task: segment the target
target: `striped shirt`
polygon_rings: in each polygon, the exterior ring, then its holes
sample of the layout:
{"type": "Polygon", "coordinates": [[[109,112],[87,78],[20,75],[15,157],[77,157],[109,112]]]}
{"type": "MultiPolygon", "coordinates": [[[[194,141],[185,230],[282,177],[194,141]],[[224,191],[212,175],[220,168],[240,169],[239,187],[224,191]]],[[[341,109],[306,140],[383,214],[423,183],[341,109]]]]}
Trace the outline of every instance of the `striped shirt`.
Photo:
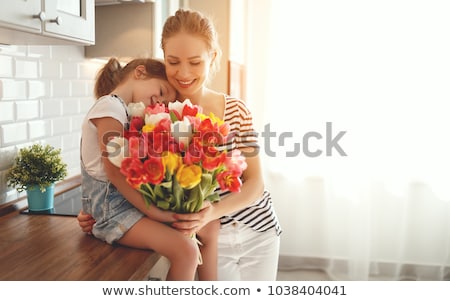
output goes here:
{"type": "MultiPolygon", "coordinates": [[[[227,150],[236,149],[242,149],[252,147],[257,152],[259,148],[257,141],[257,134],[254,129],[251,113],[243,101],[226,95],[225,103],[224,121],[230,125],[230,138],[226,144],[227,150]]],[[[278,236],[282,231],[278,219],[274,210],[273,205],[269,191],[265,190],[259,199],[255,200],[250,206],[225,216],[221,217],[221,224],[224,225],[237,221],[248,225],[257,232],[264,232],[270,229],[275,229],[278,236]]],[[[220,192],[221,197],[230,192],[220,192]]]]}

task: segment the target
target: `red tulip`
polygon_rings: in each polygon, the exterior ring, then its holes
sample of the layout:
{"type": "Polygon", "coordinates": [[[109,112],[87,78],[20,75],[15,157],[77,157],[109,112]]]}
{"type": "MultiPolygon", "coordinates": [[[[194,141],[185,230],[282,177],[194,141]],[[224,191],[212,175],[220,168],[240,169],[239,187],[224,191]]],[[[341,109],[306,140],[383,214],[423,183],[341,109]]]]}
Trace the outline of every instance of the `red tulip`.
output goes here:
{"type": "Polygon", "coordinates": [[[146,174],[148,182],[155,185],[160,184],[164,177],[165,172],[165,168],[162,162],[162,161],[161,157],[149,157],[144,163],[143,169],[146,174]]]}

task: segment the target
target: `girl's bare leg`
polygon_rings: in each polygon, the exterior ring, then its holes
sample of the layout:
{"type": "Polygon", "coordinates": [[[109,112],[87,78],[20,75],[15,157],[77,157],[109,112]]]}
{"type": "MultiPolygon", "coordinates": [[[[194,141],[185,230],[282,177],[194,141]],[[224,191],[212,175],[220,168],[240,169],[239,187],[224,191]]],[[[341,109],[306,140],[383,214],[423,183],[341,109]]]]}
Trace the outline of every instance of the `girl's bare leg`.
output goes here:
{"type": "Polygon", "coordinates": [[[170,261],[171,265],[167,275],[166,280],[185,280],[190,281],[194,280],[196,270],[198,263],[197,250],[193,240],[172,228],[159,222],[154,221],[148,218],[144,217],[133,226],[117,243],[135,248],[146,249],[151,249],[165,257],[170,261]]]}
{"type": "Polygon", "coordinates": [[[202,245],[200,247],[201,254],[202,256],[203,264],[198,266],[197,270],[198,274],[198,279],[205,281],[216,281],[217,279],[218,242],[218,236],[220,228],[220,220],[216,220],[210,222],[197,233],[197,238],[201,241],[202,245]]]}

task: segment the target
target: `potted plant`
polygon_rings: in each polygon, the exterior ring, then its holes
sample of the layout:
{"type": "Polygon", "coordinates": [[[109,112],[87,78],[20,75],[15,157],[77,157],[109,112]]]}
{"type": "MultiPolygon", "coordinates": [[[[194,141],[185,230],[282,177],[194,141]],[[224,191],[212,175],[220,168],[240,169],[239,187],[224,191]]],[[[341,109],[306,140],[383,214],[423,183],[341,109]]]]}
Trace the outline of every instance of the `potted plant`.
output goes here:
{"type": "Polygon", "coordinates": [[[54,208],[54,183],[65,178],[67,174],[67,164],[64,163],[61,157],[61,150],[48,145],[34,144],[20,149],[12,167],[7,171],[6,178],[8,185],[16,188],[18,192],[27,191],[27,198],[30,211],[35,211],[48,210],[54,208]]]}

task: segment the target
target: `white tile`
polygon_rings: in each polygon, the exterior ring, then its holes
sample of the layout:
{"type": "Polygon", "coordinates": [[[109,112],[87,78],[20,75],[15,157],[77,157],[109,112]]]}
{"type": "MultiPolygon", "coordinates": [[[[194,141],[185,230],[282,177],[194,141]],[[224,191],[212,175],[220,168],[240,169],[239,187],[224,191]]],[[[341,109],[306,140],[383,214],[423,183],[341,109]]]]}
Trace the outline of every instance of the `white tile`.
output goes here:
{"type": "Polygon", "coordinates": [[[45,137],[51,135],[51,122],[48,120],[36,120],[34,121],[29,121],[28,123],[29,139],[31,140],[45,137]]]}
{"type": "Polygon", "coordinates": [[[52,120],[52,131],[53,135],[59,135],[63,134],[68,133],[71,131],[71,122],[70,118],[64,117],[60,117],[62,118],[56,118],[52,120]]]}
{"type": "Polygon", "coordinates": [[[10,101],[0,101],[0,124],[5,123],[9,123],[14,121],[15,111],[15,109],[14,102],[10,101]]]}
{"type": "Polygon", "coordinates": [[[61,66],[60,62],[56,61],[46,60],[42,60],[40,63],[40,72],[41,78],[46,79],[57,79],[61,77],[61,66]]]}
{"type": "Polygon", "coordinates": [[[66,98],[61,101],[62,107],[62,115],[64,116],[68,116],[76,114],[80,113],[79,112],[79,100],[75,98],[66,98]]]}
{"type": "Polygon", "coordinates": [[[0,53],[15,56],[26,56],[27,52],[27,47],[24,45],[0,45],[0,53]]]}
{"type": "Polygon", "coordinates": [[[101,64],[97,62],[89,61],[78,64],[79,68],[79,75],[80,79],[86,79],[94,81],[98,72],[98,71],[103,65],[103,63],[101,64]]]}
{"type": "Polygon", "coordinates": [[[72,87],[72,96],[87,96],[87,81],[83,80],[73,80],[71,81],[72,87]]]}
{"type": "Polygon", "coordinates": [[[74,79],[78,78],[78,64],[73,62],[65,62],[61,64],[61,78],[66,79],[74,79]]]}
{"type": "Polygon", "coordinates": [[[84,114],[87,113],[92,106],[95,102],[93,97],[88,97],[86,98],[82,98],[80,101],[80,112],[84,114]]]}
{"type": "Polygon", "coordinates": [[[11,147],[0,148],[0,170],[4,170],[7,169],[12,166],[14,158],[15,158],[17,152],[17,148],[14,146],[9,146],[11,147]]]}
{"type": "Polygon", "coordinates": [[[41,115],[43,118],[47,118],[51,117],[60,116],[62,111],[61,106],[61,101],[57,99],[44,99],[42,100],[41,101],[41,115]]]}
{"type": "Polygon", "coordinates": [[[15,62],[15,77],[18,78],[37,78],[38,76],[38,68],[39,66],[37,61],[33,60],[16,59],[15,62]]]}
{"type": "Polygon", "coordinates": [[[36,80],[29,80],[28,83],[28,97],[29,99],[33,99],[42,97],[49,96],[50,91],[49,90],[49,82],[42,81],[36,80]]]}
{"type": "Polygon", "coordinates": [[[80,156],[79,147],[73,149],[68,151],[63,149],[62,154],[62,158],[64,162],[68,165],[68,173],[69,173],[68,177],[80,174],[80,156]]]}
{"type": "Polygon", "coordinates": [[[70,152],[63,154],[63,158],[64,162],[66,162],[68,166],[68,177],[78,175],[80,174],[80,158],[79,151],[75,150],[70,152]]]}
{"type": "Polygon", "coordinates": [[[27,140],[27,124],[25,123],[12,123],[14,124],[10,124],[0,125],[1,134],[1,146],[3,147],[12,145],[17,144],[23,142],[27,140]]]}
{"type": "Polygon", "coordinates": [[[48,137],[38,140],[43,144],[48,144],[58,149],[58,148],[62,148],[62,141],[61,136],[46,136],[48,137]]]}
{"type": "Polygon", "coordinates": [[[51,46],[47,45],[32,45],[28,46],[28,57],[45,58],[50,58],[51,54],[51,46]]]}
{"type": "Polygon", "coordinates": [[[54,97],[66,97],[71,96],[71,85],[70,80],[52,80],[51,83],[51,87],[52,91],[51,96],[54,97]]]}
{"type": "Polygon", "coordinates": [[[94,97],[95,99],[95,95],[94,88],[95,90],[95,85],[94,81],[89,81],[87,85],[87,95],[91,97],[93,101],[94,97]]]}
{"type": "Polygon", "coordinates": [[[62,138],[62,149],[65,151],[76,149],[78,149],[80,145],[80,137],[79,132],[72,132],[69,134],[63,135],[62,138]]]}
{"type": "Polygon", "coordinates": [[[53,45],[52,47],[51,45],[52,55],[52,59],[56,60],[65,61],[75,61],[79,60],[80,61],[84,60],[84,47],[82,46],[73,46],[57,45],[53,45]]]}
{"type": "Polygon", "coordinates": [[[18,81],[10,79],[0,79],[0,100],[26,99],[26,81],[22,81],[18,80],[18,81]]]}
{"type": "Polygon", "coordinates": [[[82,123],[84,119],[85,115],[80,115],[72,117],[72,130],[77,131],[77,130],[81,131],[82,123]]]}
{"type": "Polygon", "coordinates": [[[12,77],[13,72],[13,62],[11,57],[9,56],[0,55],[0,77],[12,77]]]}
{"type": "Polygon", "coordinates": [[[7,188],[6,195],[6,202],[16,200],[20,197],[26,195],[26,192],[18,193],[16,189],[11,188],[7,188]]]}
{"type": "Polygon", "coordinates": [[[16,101],[16,119],[19,121],[34,119],[38,118],[40,110],[39,105],[39,101],[37,100],[33,100],[35,101],[16,101]]]}

